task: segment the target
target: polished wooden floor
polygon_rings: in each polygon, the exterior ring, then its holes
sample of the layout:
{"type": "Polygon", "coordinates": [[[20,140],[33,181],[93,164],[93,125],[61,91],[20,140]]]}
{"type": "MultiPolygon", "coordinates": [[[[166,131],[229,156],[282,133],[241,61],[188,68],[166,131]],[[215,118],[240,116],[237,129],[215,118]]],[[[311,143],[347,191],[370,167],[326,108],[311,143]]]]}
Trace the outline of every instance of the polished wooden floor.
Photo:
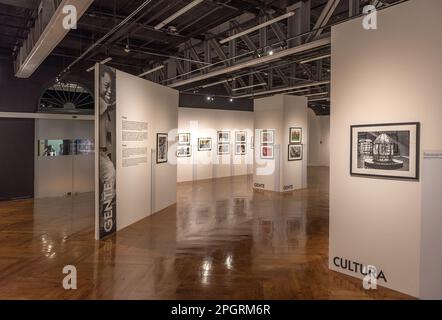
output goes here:
{"type": "Polygon", "coordinates": [[[309,168],[309,189],[285,195],[252,191],[251,177],[239,177],[194,183],[180,184],[178,188],[178,204],[123,230],[116,236],[103,242],[93,241],[93,196],[89,194],[72,198],[0,203],[0,299],[408,299],[409,297],[383,288],[373,291],[363,291],[361,281],[328,270],[328,168],[309,168]],[[62,270],[65,265],[76,265],[78,272],[78,291],[65,291],[62,286],[62,270]]]}

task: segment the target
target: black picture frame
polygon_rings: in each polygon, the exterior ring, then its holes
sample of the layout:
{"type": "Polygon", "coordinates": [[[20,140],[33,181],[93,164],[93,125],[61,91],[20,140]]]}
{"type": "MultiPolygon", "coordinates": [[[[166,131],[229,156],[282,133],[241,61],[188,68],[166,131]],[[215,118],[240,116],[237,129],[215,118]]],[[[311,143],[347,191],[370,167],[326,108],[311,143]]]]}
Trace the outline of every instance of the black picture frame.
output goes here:
{"type": "Polygon", "coordinates": [[[156,163],[158,164],[167,163],[168,161],[168,134],[166,133],[157,133],[156,152],[156,163]],[[165,138],[165,151],[164,153],[165,157],[163,158],[159,158],[160,154],[160,138],[165,138]]]}
{"type": "Polygon", "coordinates": [[[290,127],[289,130],[289,144],[292,145],[298,144],[302,144],[303,138],[303,129],[300,127],[290,127]],[[300,137],[299,141],[292,140],[292,131],[293,131],[296,130],[300,131],[300,137]]]}
{"type": "MultiPolygon", "coordinates": [[[[420,177],[420,142],[421,122],[404,122],[402,123],[387,123],[373,124],[351,125],[350,128],[350,175],[356,177],[360,177],[373,178],[394,180],[413,181],[419,181],[420,177]],[[373,174],[357,172],[354,171],[354,164],[357,163],[357,159],[354,159],[354,134],[356,129],[377,127],[381,128],[390,127],[401,127],[408,127],[412,126],[415,127],[415,141],[416,141],[414,153],[415,157],[413,158],[415,166],[414,170],[412,170],[416,173],[412,176],[401,176],[390,174],[373,174]]],[[[386,129],[377,131],[377,132],[388,131],[386,129]]],[[[387,172],[391,172],[393,171],[385,170],[387,172]]],[[[411,165],[409,162],[409,166],[411,165]]],[[[411,161],[411,154],[410,159],[411,161]]]]}
{"type": "Polygon", "coordinates": [[[230,155],[230,144],[226,143],[220,143],[222,144],[218,144],[218,155],[230,155]],[[220,148],[224,148],[222,147],[226,147],[229,149],[225,152],[221,152],[220,149],[220,148]]]}
{"type": "Polygon", "coordinates": [[[274,160],[275,157],[274,152],[274,145],[272,144],[264,144],[260,146],[260,158],[264,160],[274,160]],[[272,156],[263,156],[263,149],[265,148],[271,148],[272,150],[272,156]]]}
{"type": "Polygon", "coordinates": [[[178,145],[177,147],[176,154],[177,158],[188,158],[192,156],[192,147],[189,145],[178,145]],[[189,151],[184,154],[186,155],[181,155],[179,152],[180,149],[186,149],[189,151]]]}
{"type": "Polygon", "coordinates": [[[189,133],[178,133],[178,145],[190,145],[191,143],[191,134],[189,133]],[[181,137],[188,137],[184,140],[188,141],[183,143],[181,137]]]}
{"type": "Polygon", "coordinates": [[[247,154],[247,147],[246,143],[237,143],[235,146],[235,155],[237,155],[242,156],[247,154]],[[240,152],[238,152],[238,147],[239,147],[243,150],[240,152]]]}
{"type": "Polygon", "coordinates": [[[229,131],[218,131],[217,134],[217,140],[218,144],[230,144],[230,140],[231,140],[230,136],[231,132],[229,131]],[[220,139],[220,135],[223,135],[226,134],[228,135],[228,139],[226,140],[222,140],[220,139]]]}
{"type": "Polygon", "coordinates": [[[304,150],[304,146],[301,144],[289,144],[288,147],[288,161],[302,161],[303,159],[304,150]],[[301,156],[298,158],[294,158],[290,157],[290,148],[292,147],[300,147],[301,149],[301,156]]]}
{"type": "Polygon", "coordinates": [[[212,151],[213,141],[212,143],[212,138],[208,137],[209,138],[198,138],[198,151],[212,151]],[[210,143],[210,147],[206,147],[202,148],[201,146],[201,142],[204,140],[208,140],[210,143]]]}

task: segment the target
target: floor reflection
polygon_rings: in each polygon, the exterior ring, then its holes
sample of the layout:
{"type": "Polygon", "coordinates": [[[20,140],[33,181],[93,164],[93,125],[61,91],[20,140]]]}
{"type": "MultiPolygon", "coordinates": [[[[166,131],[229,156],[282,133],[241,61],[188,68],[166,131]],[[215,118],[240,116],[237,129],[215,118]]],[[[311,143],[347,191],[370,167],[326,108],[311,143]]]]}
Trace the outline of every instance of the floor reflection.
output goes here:
{"type": "Polygon", "coordinates": [[[382,288],[374,292],[363,290],[360,281],[328,270],[328,168],[311,168],[309,174],[309,188],[284,195],[267,192],[253,192],[251,177],[245,176],[178,185],[178,204],[131,226],[104,241],[94,242],[94,207],[92,194],[72,199],[26,201],[0,203],[0,298],[57,299],[335,299],[408,298],[401,294],[382,288]],[[78,291],[66,291],[61,287],[63,266],[76,265],[78,272],[78,291]]]}

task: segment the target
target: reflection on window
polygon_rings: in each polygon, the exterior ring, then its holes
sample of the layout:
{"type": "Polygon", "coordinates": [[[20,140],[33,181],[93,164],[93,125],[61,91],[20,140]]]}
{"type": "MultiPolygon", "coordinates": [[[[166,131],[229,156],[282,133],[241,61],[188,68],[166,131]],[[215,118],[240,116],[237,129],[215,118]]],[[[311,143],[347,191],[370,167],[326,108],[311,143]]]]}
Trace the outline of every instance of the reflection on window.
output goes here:
{"type": "Polygon", "coordinates": [[[38,156],[43,157],[55,157],[59,156],[80,155],[89,155],[94,153],[95,149],[95,143],[93,139],[77,139],[73,140],[61,139],[54,139],[50,140],[38,140],[38,156]]]}

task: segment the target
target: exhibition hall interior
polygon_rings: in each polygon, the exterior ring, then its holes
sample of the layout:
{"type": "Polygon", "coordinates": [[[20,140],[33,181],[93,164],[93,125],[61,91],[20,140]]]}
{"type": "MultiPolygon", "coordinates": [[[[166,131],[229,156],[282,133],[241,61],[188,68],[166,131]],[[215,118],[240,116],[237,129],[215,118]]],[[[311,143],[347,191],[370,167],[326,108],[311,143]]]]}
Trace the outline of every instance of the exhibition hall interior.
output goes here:
{"type": "Polygon", "coordinates": [[[0,300],[442,300],[442,102],[441,78],[442,0],[0,0],[0,300]]]}

